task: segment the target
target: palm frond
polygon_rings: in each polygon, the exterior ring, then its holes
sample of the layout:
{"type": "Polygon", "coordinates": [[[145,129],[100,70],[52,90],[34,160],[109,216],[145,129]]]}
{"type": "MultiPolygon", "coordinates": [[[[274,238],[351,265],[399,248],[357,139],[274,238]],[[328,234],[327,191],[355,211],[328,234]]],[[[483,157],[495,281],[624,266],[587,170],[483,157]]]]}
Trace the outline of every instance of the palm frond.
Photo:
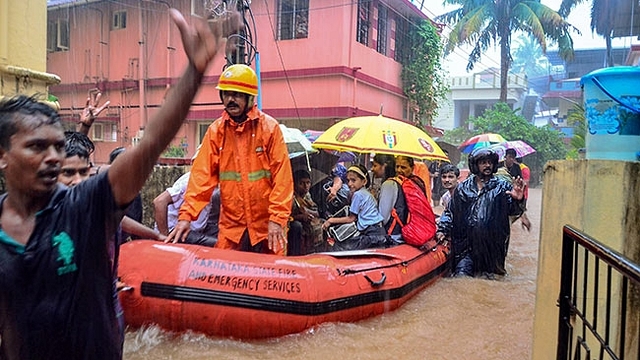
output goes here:
{"type": "Polygon", "coordinates": [[[559,15],[564,18],[568,17],[570,13],[574,8],[585,0],[562,0],[558,12],[559,15]]]}
{"type": "Polygon", "coordinates": [[[465,16],[462,23],[461,31],[459,35],[459,41],[463,43],[467,42],[467,39],[470,38],[474,34],[482,32],[484,27],[487,22],[491,18],[486,15],[491,12],[484,6],[481,7],[476,9],[465,16]]]}
{"type": "Polygon", "coordinates": [[[493,40],[493,36],[491,32],[487,31],[479,34],[477,41],[476,41],[472,50],[469,55],[466,70],[469,71],[473,70],[474,66],[476,62],[480,61],[482,53],[488,49],[491,44],[493,40]]]}
{"type": "Polygon", "coordinates": [[[535,38],[541,47],[543,52],[546,52],[546,34],[541,19],[535,11],[527,3],[523,2],[515,5],[512,13],[514,14],[519,24],[518,28],[528,33],[535,38]]]}

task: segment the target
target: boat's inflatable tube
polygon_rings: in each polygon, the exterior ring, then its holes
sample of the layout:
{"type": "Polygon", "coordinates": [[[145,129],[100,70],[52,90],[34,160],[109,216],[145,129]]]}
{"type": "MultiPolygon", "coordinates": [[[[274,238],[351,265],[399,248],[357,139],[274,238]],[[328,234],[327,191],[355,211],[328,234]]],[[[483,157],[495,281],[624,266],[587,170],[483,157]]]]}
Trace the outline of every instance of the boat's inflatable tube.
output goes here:
{"type": "Polygon", "coordinates": [[[273,337],[300,332],[320,323],[333,321],[352,322],[395,309],[447,271],[448,248],[434,243],[422,250],[406,245],[385,249],[315,254],[296,257],[286,257],[216,249],[194,245],[166,244],[148,240],[137,240],[121,245],[119,276],[131,289],[120,293],[126,324],[136,327],[154,323],[168,330],[179,331],[192,330],[210,335],[240,338],[256,338],[273,337]]]}

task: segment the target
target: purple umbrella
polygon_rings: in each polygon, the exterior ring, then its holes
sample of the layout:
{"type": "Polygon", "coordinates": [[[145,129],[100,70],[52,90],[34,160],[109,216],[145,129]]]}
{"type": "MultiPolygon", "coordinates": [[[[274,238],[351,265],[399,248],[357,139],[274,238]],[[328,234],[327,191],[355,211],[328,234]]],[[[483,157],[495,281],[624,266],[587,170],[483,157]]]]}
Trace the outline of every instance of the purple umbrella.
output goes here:
{"type": "Polygon", "coordinates": [[[490,148],[496,151],[500,157],[500,161],[504,160],[505,154],[507,149],[512,149],[516,151],[516,157],[520,158],[535,152],[537,151],[525,142],[521,140],[515,140],[513,141],[506,141],[501,143],[495,144],[490,146],[490,148]]]}

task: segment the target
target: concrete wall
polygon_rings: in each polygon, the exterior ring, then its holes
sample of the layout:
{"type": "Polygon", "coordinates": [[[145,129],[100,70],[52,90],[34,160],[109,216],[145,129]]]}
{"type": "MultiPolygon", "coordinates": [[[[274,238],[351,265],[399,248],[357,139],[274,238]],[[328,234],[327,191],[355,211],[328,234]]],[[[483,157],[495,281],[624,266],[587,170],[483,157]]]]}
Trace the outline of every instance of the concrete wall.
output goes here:
{"type": "MultiPolygon", "coordinates": [[[[17,94],[35,95],[39,94],[43,100],[47,100],[48,86],[60,82],[60,78],[53,74],[46,73],[46,41],[47,21],[46,0],[28,0],[22,1],[0,0],[0,98],[17,94]]],[[[48,103],[57,109],[58,104],[53,103],[48,103]]]]}
{"type": "MultiPolygon", "coordinates": [[[[534,326],[533,353],[532,360],[546,360],[555,358],[556,352],[558,320],[558,311],[557,302],[559,293],[562,237],[562,226],[569,224],[626,256],[636,263],[640,263],[640,163],[603,160],[576,160],[574,161],[549,161],[545,167],[542,206],[542,214],[534,326]]],[[[628,346],[634,346],[637,350],[637,329],[633,333],[627,332],[628,346]]],[[[638,303],[631,301],[628,313],[639,314],[638,303]]],[[[638,316],[632,321],[637,326],[638,316]]],[[[614,288],[612,299],[617,296],[614,288]]]]}

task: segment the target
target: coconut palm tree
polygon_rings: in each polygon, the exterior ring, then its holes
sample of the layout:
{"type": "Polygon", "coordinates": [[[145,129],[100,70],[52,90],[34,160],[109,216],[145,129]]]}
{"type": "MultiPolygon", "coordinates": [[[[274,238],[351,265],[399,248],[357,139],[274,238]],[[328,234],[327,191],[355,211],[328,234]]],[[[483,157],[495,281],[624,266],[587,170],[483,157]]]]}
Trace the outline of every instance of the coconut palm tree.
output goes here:
{"type": "MultiPolygon", "coordinates": [[[[613,0],[591,0],[591,30],[604,38],[606,45],[606,61],[607,67],[612,67],[614,64],[612,53],[612,40],[614,28],[616,21],[616,8],[629,3],[629,1],[613,0]]],[[[559,11],[558,11],[560,15],[566,18],[574,7],[586,0],[562,0],[559,11]]]]}
{"type": "Polygon", "coordinates": [[[544,55],[541,47],[533,37],[523,34],[516,39],[513,47],[511,68],[515,74],[524,73],[530,78],[549,74],[548,73],[548,69],[544,64],[548,61],[544,55]]]}
{"type": "Polygon", "coordinates": [[[473,45],[468,60],[467,71],[472,70],[475,63],[481,59],[482,53],[486,51],[492,43],[499,45],[501,62],[500,75],[500,101],[506,102],[507,96],[507,77],[511,62],[511,34],[519,31],[529,34],[540,44],[542,50],[546,52],[547,38],[557,43],[559,50],[559,55],[566,60],[570,60],[573,55],[573,43],[569,31],[577,29],[567,22],[559,13],[540,3],[540,0],[444,0],[445,4],[461,6],[457,9],[436,17],[436,21],[441,21],[453,27],[446,45],[446,51],[451,52],[459,45],[473,45]]]}

